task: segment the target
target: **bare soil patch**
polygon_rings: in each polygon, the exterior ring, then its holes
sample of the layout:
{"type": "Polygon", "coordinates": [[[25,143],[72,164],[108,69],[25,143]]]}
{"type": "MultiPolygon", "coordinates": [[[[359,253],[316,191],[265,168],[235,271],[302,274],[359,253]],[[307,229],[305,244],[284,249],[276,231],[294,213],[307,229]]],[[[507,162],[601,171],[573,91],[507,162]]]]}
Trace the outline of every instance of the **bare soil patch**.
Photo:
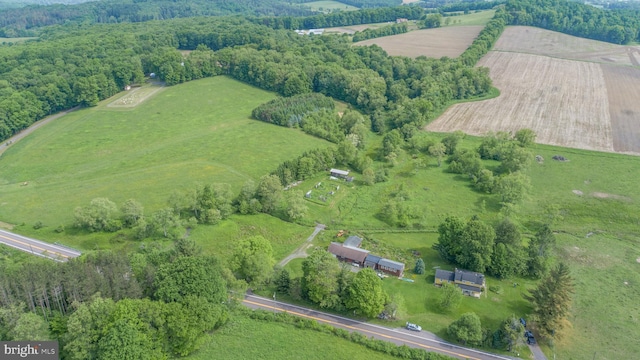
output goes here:
{"type": "Polygon", "coordinates": [[[636,260],[639,264],[640,262],[640,258],[639,256],[636,260]]]}
{"type": "Polygon", "coordinates": [[[634,67],[603,65],[601,66],[607,88],[607,92],[611,122],[613,142],[613,147],[616,152],[633,153],[640,154],[640,67],[634,67]]]}
{"type": "Polygon", "coordinates": [[[440,28],[419,30],[397,35],[390,36],[366,40],[355,44],[361,46],[377,45],[383,48],[389,55],[414,57],[423,56],[438,58],[446,56],[452,58],[457,57],[464,52],[478,35],[484,26],[455,26],[440,28]]]}
{"type": "Polygon", "coordinates": [[[579,196],[582,196],[583,194],[583,192],[579,190],[572,190],[573,193],[579,196]]]}
{"type": "Polygon", "coordinates": [[[552,31],[533,27],[521,26],[511,26],[506,28],[494,47],[494,50],[535,54],[560,58],[621,65],[638,65],[634,55],[635,51],[640,52],[640,47],[625,46],[608,43],[600,41],[581,38],[552,31]]]}
{"type": "Polygon", "coordinates": [[[501,92],[500,97],[484,101],[458,104],[449,108],[444,114],[427,126],[429,131],[448,132],[458,130],[475,135],[483,135],[490,131],[507,131],[514,132],[523,128],[530,128],[537,133],[537,142],[541,143],[568,147],[606,151],[613,151],[608,95],[603,72],[598,64],[580,61],[567,60],[535,55],[505,52],[491,51],[480,61],[478,65],[488,67],[494,84],[501,92]]]}

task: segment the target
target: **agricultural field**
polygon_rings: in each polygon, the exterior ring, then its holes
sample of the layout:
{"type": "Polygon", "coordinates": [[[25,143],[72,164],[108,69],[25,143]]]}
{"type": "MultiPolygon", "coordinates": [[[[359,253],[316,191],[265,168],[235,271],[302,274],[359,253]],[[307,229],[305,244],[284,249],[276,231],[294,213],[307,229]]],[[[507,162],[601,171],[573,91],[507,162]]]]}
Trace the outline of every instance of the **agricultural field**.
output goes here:
{"type": "Polygon", "coordinates": [[[423,56],[435,58],[447,57],[454,58],[463,53],[470,45],[484,27],[482,26],[452,26],[432,29],[427,29],[412,31],[402,34],[371,39],[356,43],[355,45],[362,46],[377,45],[384,49],[389,55],[414,57],[423,56]]]}
{"type": "Polygon", "coordinates": [[[521,26],[508,26],[494,46],[494,51],[501,51],[545,55],[550,57],[618,65],[639,65],[640,57],[640,46],[623,46],[590,39],[581,38],[553,31],[533,27],[521,26]]]}
{"type": "Polygon", "coordinates": [[[480,11],[460,15],[443,17],[442,21],[442,26],[469,26],[480,25],[484,26],[492,19],[495,13],[495,10],[486,10],[480,11]],[[447,19],[450,19],[448,25],[447,23],[447,19]]]}
{"type": "Polygon", "coordinates": [[[329,0],[325,1],[317,1],[305,3],[304,2],[303,6],[311,8],[312,11],[316,11],[329,12],[340,10],[341,11],[349,11],[358,10],[358,8],[353,6],[342,3],[337,1],[332,1],[329,0]]]}
{"type": "Polygon", "coordinates": [[[489,131],[513,131],[523,128],[530,128],[538,134],[537,141],[541,143],[584,149],[640,154],[640,136],[636,114],[640,114],[640,102],[635,100],[640,92],[640,67],[631,65],[635,55],[626,47],[573,37],[544,30],[526,27],[508,27],[498,41],[494,50],[481,59],[478,65],[488,67],[494,84],[502,93],[498,98],[480,102],[457,104],[449,108],[444,114],[427,126],[427,130],[441,132],[461,130],[470,134],[481,135],[489,131]],[[604,51],[608,54],[605,62],[604,51]]]}
{"type": "MultiPolygon", "coordinates": [[[[39,220],[46,226],[37,233],[52,240],[74,236],[70,230],[57,235],[53,230],[59,225],[71,228],[74,209],[97,197],[106,197],[120,205],[128,198],[135,198],[143,204],[146,214],[165,206],[173,190],[185,190],[199,183],[229,183],[236,192],[248,178],[256,180],[271,171],[281,162],[309,149],[328,146],[327,142],[307,135],[297,130],[280,127],[250,119],[252,108],[273,98],[274,94],[244,84],[226,77],[214,77],[163,89],[136,107],[128,108],[107,107],[115,99],[108,99],[97,107],[75,111],[48,124],[24,139],[10,146],[0,159],[0,220],[14,224],[26,224],[21,232],[35,231],[30,227],[39,220]]],[[[115,102],[129,93],[120,93],[115,102]]],[[[99,236],[78,234],[91,239],[99,236]]]]}

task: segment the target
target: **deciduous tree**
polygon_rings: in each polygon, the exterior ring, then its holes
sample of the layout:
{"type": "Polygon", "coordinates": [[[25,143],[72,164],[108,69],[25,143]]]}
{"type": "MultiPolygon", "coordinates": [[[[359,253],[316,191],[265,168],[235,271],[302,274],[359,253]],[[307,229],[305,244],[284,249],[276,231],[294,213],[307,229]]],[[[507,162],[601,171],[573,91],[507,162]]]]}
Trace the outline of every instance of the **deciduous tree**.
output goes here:
{"type": "Polygon", "coordinates": [[[273,271],[274,260],[272,247],[270,242],[260,235],[247,238],[242,240],[237,243],[235,249],[232,259],[230,261],[230,267],[236,273],[238,278],[246,280],[249,284],[262,285],[270,278],[273,271]]]}
{"type": "Polygon", "coordinates": [[[388,296],[382,286],[382,282],[373,269],[365,268],[356,274],[346,291],[347,295],[345,301],[346,308],[353,310],[357,313],[371,318],[377,316],[383,311],[385,303],[388,303],[388,296]]]}
{"type": "Polygon", "coordinates": [[[440,292],[439,305],[441,310],[448,312],[456,309],[459,305],[461,301],[463,296],[462,292],[460,288],[454,284],[446,282],[441,285],[440,292]]]}
{"type": "Polygon", "coordinates": [[[448,334],[452,337],[466,345],[467,343],[472,344],[476,344],[482,342],[482,331],[480,319],[475,313],[472,312],[463,314],[459,319],[450,324],[447,330],[448,334]]]}

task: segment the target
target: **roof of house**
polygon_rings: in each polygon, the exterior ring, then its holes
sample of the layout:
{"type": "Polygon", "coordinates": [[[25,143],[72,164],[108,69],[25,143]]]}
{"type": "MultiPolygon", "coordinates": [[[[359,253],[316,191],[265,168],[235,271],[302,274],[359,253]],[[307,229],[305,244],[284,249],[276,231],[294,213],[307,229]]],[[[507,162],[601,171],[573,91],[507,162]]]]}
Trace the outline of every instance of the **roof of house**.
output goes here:
{"type": "Polygon", "coordinates": [[[406,266],[402,263],[383,258],[379,260],[378,265],[393,269],[395,269],[403,271],[405,267],[406,266]]]}
{"type": "Polygon", "coordinates": [[[484,275],[479,273],[463,270],[455,269],[455,280],[458,281],[466,281],[475,284],[479,285],[483,285],[484,283],[484,275]]]}
{"type": "Polygon", "coordinates": [[[357,248],[349,247],[345,247],[340,243],[332,242],[328,249],[329,252],[337,256],[355,261],[362,263],[365,259],[369,252],[369,251],[357,248]]]}
{"type": "Polygon", "coordinates": [[[436,269],[435,278],[447,281],[454,281],[455,275],[454,277],[454,272],[440,269],[436,269]]]}
{"type": "Polygon", "coordinates": [[[379,262],[382,258],[378,256],[370,254],[366,256],[365,261],[366,262],[372,262],[376,264],[380,263],[379,262]]]}
{"type": "Polygon", "coordinates": [[[475,292],[481,292],[480,288],[472,286],[461,284],[456,284],[457,286],[463,290],[465,290],[475,292]]]}
{"type": "Polygon", "coordinates": [[[357,236],[349,236],[345,241],[343,244],[344,246],[353,247],[360,247],[361,243],[362,243],[363,239],[357,236]]]}
{"type": "Polygon", "coordinates": [[[332,169],[334,168],[330,169],[330,173],[335,174],[333,173],[346,176],[349,174],[349,171],[342,170],[338,169],[332,169]]]}

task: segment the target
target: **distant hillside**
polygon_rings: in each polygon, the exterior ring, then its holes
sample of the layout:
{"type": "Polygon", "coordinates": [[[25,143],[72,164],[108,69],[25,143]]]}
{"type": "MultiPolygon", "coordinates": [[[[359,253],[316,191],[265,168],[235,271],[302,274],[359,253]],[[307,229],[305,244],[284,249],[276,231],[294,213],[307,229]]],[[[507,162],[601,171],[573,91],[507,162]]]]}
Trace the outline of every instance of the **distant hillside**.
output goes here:
{"type": "MultiPolygon", "coordinates": [[[[203,16],[216,16],[236,14],[259,16],[274,16],[279,15],[302,16],[313,14],[310,10],[283,0],[143,0],[109,0],[105,1],[86,2],[75,5],[54,4],[46,6],[36,5],[19,8],[0,10],[0,37],[17,37],[34,35],[34,29],[45,26],[60,24],[70,21],[98,23],[111,23],[134,22],[203,16]]],[[[44,3],[49,0],[24,0],[44,3]]],[[[63,1],[82,2],[82,0],[61,0],[63,1]]],[[[13,0],[0,0],[1,1],[15,1],[13,0]]]]}

